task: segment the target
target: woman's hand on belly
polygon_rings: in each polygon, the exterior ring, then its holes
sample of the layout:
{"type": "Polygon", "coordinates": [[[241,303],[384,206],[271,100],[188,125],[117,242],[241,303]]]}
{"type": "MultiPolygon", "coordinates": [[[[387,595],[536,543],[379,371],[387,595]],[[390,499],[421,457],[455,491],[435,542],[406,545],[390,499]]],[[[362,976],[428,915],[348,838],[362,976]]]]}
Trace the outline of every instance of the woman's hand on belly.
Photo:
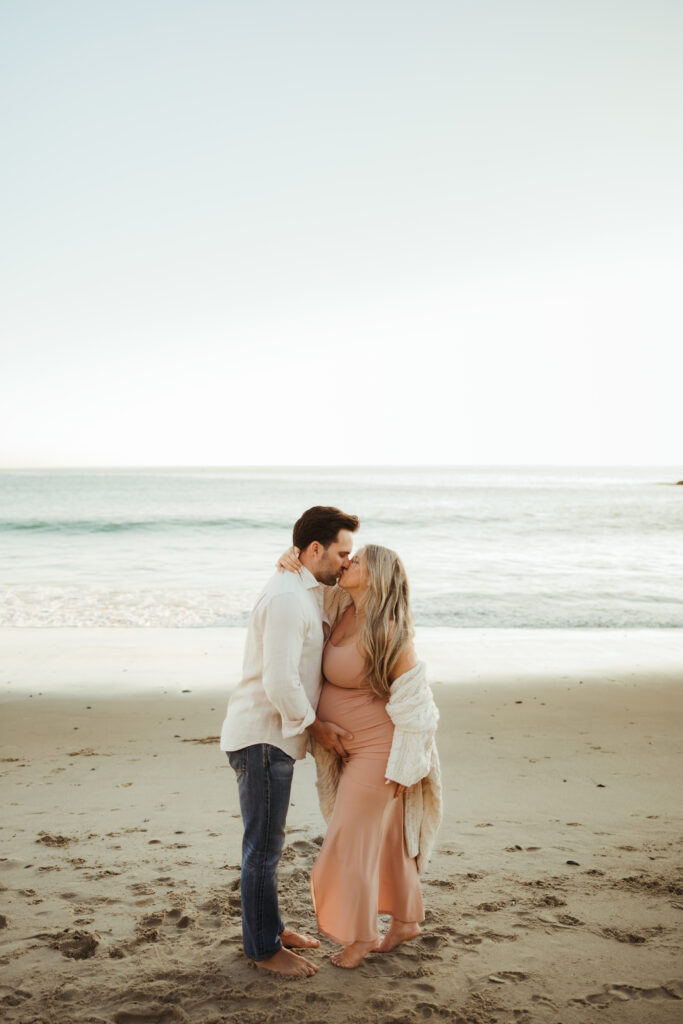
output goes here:
{"type": "Polygon", "coordinates": [[[396,783],[389,779],[385,779],[385,784],[389,785],[391,784],[396,786],[396,790],[394,794],[394,798],[398,797],[408,788],[404,785],[396,783]]]}

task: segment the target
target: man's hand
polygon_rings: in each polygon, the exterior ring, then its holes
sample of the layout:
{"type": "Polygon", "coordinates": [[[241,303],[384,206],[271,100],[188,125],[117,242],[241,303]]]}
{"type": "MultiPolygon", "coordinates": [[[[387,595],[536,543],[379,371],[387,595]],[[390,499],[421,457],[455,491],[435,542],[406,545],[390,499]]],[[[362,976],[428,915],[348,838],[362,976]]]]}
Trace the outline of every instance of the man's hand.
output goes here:
{"type": "Polygon", "coordinates": [[[407,790],[407,786],[396,783],[389,779],[385,779],[385,784],[390,785],[395,785],[396,789],[394,793],[394,799],[395,799],[407,790]]]}
{"type": "Polygon", "coordinates": [[[349,740],[353,740],[353,735],[346,730],[331,722],[324,722],[317,718],[314,721],[308,728],[315,741],[328,750],[335,751],[341,758],[348,758],[348,753],[343,744],[344,739],[349,740]]]}

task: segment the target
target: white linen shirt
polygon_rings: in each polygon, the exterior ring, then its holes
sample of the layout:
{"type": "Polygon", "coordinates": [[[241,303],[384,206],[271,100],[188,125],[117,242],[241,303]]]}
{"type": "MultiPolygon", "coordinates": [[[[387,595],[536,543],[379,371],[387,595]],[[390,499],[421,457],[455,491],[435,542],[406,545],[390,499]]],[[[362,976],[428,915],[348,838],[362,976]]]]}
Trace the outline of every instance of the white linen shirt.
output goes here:
{"type": "Polygon", "coordinates": [[[253,744],[267,743],[278,747],[295,759],[304,759],[308,748],[307,727],[314,721],[322,686],[321,664],[324,641],[323,620],[329,625],[324,608],[324,588],[304,566],[299,573],[275,573],[258,598],[250,616],[241,679],[230,699],[222,729],[220,745],[223,751],[234,751],[253,744]]]}

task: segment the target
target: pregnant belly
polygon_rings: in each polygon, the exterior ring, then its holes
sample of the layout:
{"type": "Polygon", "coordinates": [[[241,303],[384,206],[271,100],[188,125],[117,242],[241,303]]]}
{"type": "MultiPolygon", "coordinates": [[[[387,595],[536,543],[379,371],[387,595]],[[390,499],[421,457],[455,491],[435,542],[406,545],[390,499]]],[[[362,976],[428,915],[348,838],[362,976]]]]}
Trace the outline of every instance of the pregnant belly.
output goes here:
{"type": "Polygon", "coordinates": [[[332,722],[353,734],[353,740],[344,740],[344,746],[351,753],[361,751],[365,753],[373,752],[388,756],[393,736],[394,727],[387,713],[385,702],[367,688],[357,689],[336,686],[327,682],[323,686],[317,713],[320,720],[332,722]]]}

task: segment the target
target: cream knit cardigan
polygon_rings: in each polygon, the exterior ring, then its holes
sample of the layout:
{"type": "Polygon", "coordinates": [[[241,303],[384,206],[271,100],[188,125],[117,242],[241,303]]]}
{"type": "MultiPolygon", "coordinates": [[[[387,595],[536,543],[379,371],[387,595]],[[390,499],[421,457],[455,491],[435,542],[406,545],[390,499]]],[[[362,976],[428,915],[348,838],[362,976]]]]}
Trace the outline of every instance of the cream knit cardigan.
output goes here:
{"type": "MultiPolygon", "coordinates": [[[[392,684],[386,708],[395,728],[385,776],[395,782],[407,786],[404,796],[404,832],[408,855],[417,858],[417,869],[421,874],[431,855],[442,816],[442,798],[440,765],[435,740],[435,736],[439,715],[426,676],[426,666],[420,661],[415,667],[397,678],[392,684]]],[[[323,816],[328,823],[334,807],[341,770],[341,760],[335,752],[328,751],[312,740],[312,748],[316,761],[318,795],[323,816]]]]}

